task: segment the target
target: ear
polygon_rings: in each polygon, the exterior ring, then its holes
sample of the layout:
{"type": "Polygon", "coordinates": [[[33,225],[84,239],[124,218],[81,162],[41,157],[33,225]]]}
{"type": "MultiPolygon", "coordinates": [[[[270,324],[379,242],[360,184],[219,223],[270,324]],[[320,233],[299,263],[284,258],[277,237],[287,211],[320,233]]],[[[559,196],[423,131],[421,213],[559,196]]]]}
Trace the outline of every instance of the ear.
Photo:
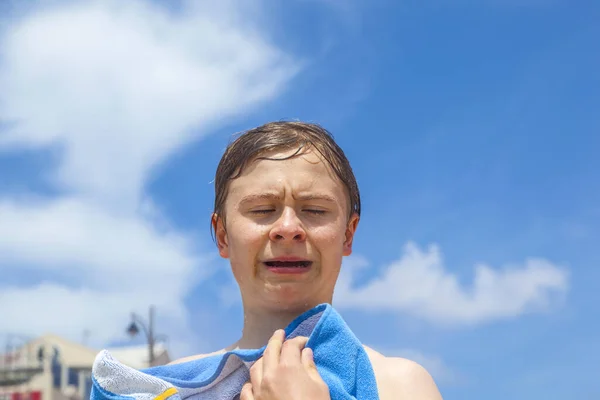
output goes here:
{"type": "Polygon", "coordinates": [[[217,213],[213,213],[211,220],[212,226],[215,233],[215,238],[216,242],[219,252],[220,256],[224,258],[229,258],[228,244],[227,235],[224,224],[223,219],[217,213]]]}
{"type": "Polygon", "coordinates": [[[348,222],[345,234],[345,238],[343,246],[343,256],[347,256],[351,255],[354,235],[358,226],[359,218],[358,214],[354,213],[348,222]]]}

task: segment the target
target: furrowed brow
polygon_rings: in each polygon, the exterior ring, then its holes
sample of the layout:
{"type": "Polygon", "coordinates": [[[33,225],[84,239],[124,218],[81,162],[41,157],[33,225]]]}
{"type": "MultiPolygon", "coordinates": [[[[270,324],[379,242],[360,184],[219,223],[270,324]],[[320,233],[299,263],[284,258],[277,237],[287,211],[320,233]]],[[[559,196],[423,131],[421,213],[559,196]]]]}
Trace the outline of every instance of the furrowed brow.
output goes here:
{"type": "Polygon", "coordinates": [[[303,194],[293,197],[297,200],[302,201],[323,201],[335,203],[337,202],[337,199],[330,195],[326,194],[314,194],[308,193],[310,194],[303,194]]]}
{"type": "Polygon", "coordinates": [[[253,194],[247,195],[245,196],[241,199],[239,204],[242,205],[255,202],[267,200],[273,201],[274,200],[280,200],[281,198],[280,196],[274,193],[260,193],[258,194],[253,194]]]}

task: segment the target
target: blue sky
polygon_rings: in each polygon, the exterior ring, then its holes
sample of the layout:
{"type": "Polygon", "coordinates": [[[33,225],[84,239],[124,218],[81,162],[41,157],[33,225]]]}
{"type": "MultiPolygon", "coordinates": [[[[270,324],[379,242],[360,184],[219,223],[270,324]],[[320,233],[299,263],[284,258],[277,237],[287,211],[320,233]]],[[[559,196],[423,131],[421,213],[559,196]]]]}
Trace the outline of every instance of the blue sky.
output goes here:
{"type": "Polygon", "coordinates": [[[434,375],[445,399],[567,399],[600,397],[597,364],[600,354],[598,293],[600,225],[600,56],[597,51],[600,6],[594,2],[553,0],[415,1],[354,0],[230,1],[218,5],[132,1],[83,3],[62,1],[3,2],[0,6],[0,154],[0,314],[8,324],[0,331],[36,335],[51,331],[79,341],[85,329],[94,347],[130,343],[123,331],[132,310],[142,314],[150,303],[157,304],[159,330],[167,335],[175,356],[218,349],[236,340],[241,328],[241,304],[226,262],[218,258],[209,234],[215,167],[232,134],[272,120],[297,119],[319,122],[332,132],[352,162],[362,193],[364,209],[353,256],[346,261],[334,303],[363,342],[390,355],[403,355],[423,363],[434,375]]]}

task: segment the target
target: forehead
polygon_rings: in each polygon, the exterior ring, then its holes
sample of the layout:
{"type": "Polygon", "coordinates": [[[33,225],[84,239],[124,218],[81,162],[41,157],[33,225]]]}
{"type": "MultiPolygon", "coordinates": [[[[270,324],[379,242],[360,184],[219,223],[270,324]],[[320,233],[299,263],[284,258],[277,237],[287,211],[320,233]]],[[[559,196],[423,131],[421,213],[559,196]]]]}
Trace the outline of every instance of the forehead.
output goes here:
{"type": "Polygon", "coordinates": [[[297,149],[282,151],[276,151],[262,154],[248,164],[240,176],[229,183],[228,197],[232,200],[238,200],[242,197],[252,193],[291,191],[293,195],[297,193],[312,194],[327,194],[334,197],[340,202],[346,202],[346,189],[344,185],[337,177],[327,162],[322,159],[319,153],[311,150],[307,150],[288,159],[283,159],[296,153],[297,149]]]}

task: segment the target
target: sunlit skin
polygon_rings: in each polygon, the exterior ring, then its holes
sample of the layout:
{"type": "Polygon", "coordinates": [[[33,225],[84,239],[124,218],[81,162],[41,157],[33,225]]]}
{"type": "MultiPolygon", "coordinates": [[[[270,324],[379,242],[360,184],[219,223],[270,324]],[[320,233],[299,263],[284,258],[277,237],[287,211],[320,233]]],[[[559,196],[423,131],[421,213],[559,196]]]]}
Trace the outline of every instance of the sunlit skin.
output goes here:
{"type": "MultiPolygon", "coordinates": [[[[321,303],[331,303],[335,284],[341,267],[342,257],[352,253],[352,241],[358,222],[358,215],[349,216],[349,198],[344,186],[314,152],[309,151],[304,154],[285,160],[257,160],[250,164],[240,177],[231,182],[225,206],[225,226],[220,218],[217,224],[217,242],[221,256],[230,260],[233,273],[240,287],[244,308],[248,312],[255,310],[289,311],[296,315],[321,303]],[[270,270],[265,264],[267,260],[291,258],[312,261],[310,268],[292,269],[286,271],[270,270]]],[[[264,155],[271,158],[283,158],[294,153],[296,149],[286,152],[277,152],[264,155]]]]}
{"type": "MultiPolygon", "coordinates": [[[[350,255],[359,217],[349,212],[350,204],[348,190],[316,152],[306,149],[300,154],[286,160],[271,160],[257,159],[250,162],[239,177],[230,181],[223,215],[212,215],[219,255],[230,260],[233,273],[239,285],[244,309],[244,323],[241,338],[235,343],[217,352],[185,358],[175,362],[184,362],[240,348],[259,348],[267,344],[264,356],[251,367],[250,380],[244,386],[240,400],[329,400],[329,390],[316,370],[310,349],[305,348],[306,338],[285,340],[282,329],[303,312],[321,303],[332,303],[334,288],[344,257],[350,255]],[[282,268],[282,261],[303,261],[308,267],[282,268]]],[[[385,356],[365,346],[375,374],[380,400],[440,400],[441,396],[431,377],[420,365],[405,359],[385,356]]],[[[296,148],[287,151],[277,151],[259,156],[272,158],[285,158],[297,152],[296,148]]]]}

